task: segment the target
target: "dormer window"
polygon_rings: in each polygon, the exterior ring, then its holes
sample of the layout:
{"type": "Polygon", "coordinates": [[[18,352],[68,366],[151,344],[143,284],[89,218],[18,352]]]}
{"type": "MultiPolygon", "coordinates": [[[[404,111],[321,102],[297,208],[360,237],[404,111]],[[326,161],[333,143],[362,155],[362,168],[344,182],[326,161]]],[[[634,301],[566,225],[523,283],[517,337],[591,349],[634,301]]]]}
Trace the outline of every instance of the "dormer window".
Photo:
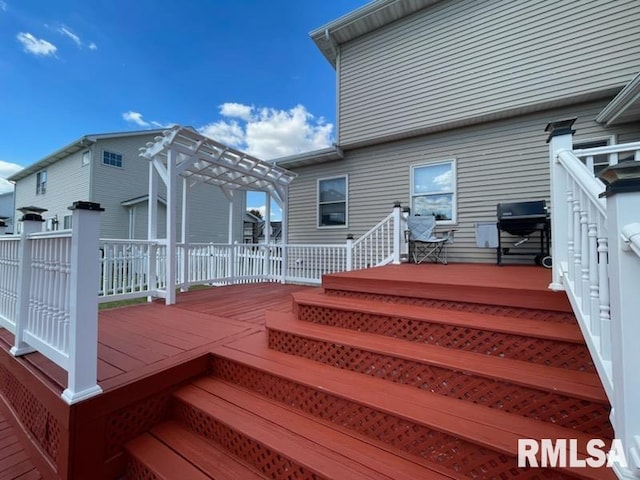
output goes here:
{"type": "Polygon", "coordinates": [[[36,174],[36,195],[41,195],[46,193],[47,181],[47,172],[46,170],[42,170],[36,174]]]}

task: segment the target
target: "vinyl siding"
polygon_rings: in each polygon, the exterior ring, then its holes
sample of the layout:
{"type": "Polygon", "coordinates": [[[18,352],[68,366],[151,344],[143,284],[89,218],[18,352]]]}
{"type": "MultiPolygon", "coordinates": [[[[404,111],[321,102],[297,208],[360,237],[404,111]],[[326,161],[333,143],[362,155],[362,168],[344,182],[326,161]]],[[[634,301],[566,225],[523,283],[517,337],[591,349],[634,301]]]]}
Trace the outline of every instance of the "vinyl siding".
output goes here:
{"type": "Polygon", "coordinates": [[[640,22],[640,7],[637,0],[594,0],[519,2],[508,0],[452,0],[442,2],[341,46],[338,73],[339,95],[339,144],[343,147],[362,145],[375,139],[406,136],[411,132],[427,132],[515,115],[598,97],[618,90],[640,70],[640,30],[634,27],[640,22]]]}
{"type": "MultiPolygon", "coordinates": [[[[36,182],[37,172],[16,182],[15,191],[16,198],[15,203],[16,208],[28,206],[34,206],[48,209],[43,214],[44,219],[58,218],[59,224],[59,229],[63,229],[63,217],[71,213],[68,209],[75,201],[83,201],[90,200],[89,187],[90,166],[82,166],[82,155],[84,151],[80,151],[44,168],[47,172],[47,185],[45,194],[36,195],[36,182]]],[[[21,214],[16,211],[16,221],[21,218],[21,214]]]]}
{"type": "MultiPolygon", "coordinates": [[[[121,205],[122,201],[148,195],[149,161],[139,157],[139,148],[152,139],[151,135],[138,137],[118,138],[99,141],[94,148],[97,153],[94,162],[93,196],[105,209],[101,223],[101,237],[106,238],[129,238],[129,215],[128,208],[121,205]],[[105,150],[123,155],[123,168],[114,167],[102,164],[102,154],[105,150]]],[[[203,242],[228,243],[228,202],[226,197],[218,187],[201,184],[191,188],[189,204],[190,218],[188,230],[190,242],[203,242]]],[[[147,238],[147,201],[135,206],[135,238],[142,239],[147,238]]],[[[245,206],[244,195],[240,195],[234,206],[234,212],[236,216],[234,238],[241,242],[242,236],[242,223],[245,206]]],[[[182,180],[178,178],[177,237],[180,242],[181,223],[182,180]]],[[[165,236],[165,207],[159,209],[158,230],[159,236],[165,236]]],[[[166,199],[166,188],[162,180],[158,178],[159,195],[166,199]]]]}
{"type": "Polygon", "coordinates": [[[549,171],[545,127],[549,121],[577,116],[575,141],[606,135],[618,134],[618,142],[640,141],[640,131],[637,124],[613,129],[605,129],[593,120],[607,101],[598,101],[531,114],[508,120],[501,120],[348,151],[344,160],[297,169],[299,177],[292,183],[289,200],[289,243],[343,243],[348,232],[360,236],[389,213],[395,200],[407,206],[410,200],[410,166],[456,158],[457,175],[457,222],[454,244],[450,250],[449,259],[460,262],[495,262],[495,250],[478,248],[475,243],[475,223],[480,222],[496,222],[496,203],[511,201],[549,199],[549,171]],[[348,229],[323,230],[316,227],[316,183],[318,178],[345,175],[349,176],[348,229]]]}

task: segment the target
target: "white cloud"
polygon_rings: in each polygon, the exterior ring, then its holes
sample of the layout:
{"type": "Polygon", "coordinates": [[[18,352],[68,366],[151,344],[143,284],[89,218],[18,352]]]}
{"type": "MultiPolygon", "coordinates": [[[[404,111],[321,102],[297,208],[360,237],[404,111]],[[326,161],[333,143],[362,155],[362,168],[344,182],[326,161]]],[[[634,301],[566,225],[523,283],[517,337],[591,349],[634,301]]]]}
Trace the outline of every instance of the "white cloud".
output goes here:
{"type": "Polygon", "coordinates": [[[250,121],[252,114],[253,107],[237,103],[230,102],[220,105],[220,113],[222,116],[241,119],[245,121],[250,121]]]}
{"type": "Polygon", "coordinates": [[[1,0],[0,1],[0,10],[2,11],[6,11],[7,9],[7,3],[5,1],[1,0]]]}
{"type": "Polygon", "coordinates": [[[209,124],[199,129],[201,133],[232,147],[238,148],[261,159],[271,159],[308,151],[324,148],[332,144],[333,124],[325,123],[322,118],[317,118],[308,112],[304,106],[298,105],[288,110],[281,110],[270,108],[260,108],[234,103],[226,103],[220,106],[220,114],[230,119],[209,124]]]}
{"type": "Polygon", "coordinates": [[[43,39],[39,39],[33,36],[32,34],[24,32],[19,32],[16,37],[19,42],[23,45],[25,52],[31,53],[35,55],[50,56],[55,54],[57,50],[57,47],[51,43],[43,39]]]}
{"type": "Polygon", "coordinates": [[[125,121],[135,124],[142,127],[149,127],[150,123],[144,120],[142,114],[138,112],[130,111],[125,112],[121,115],[125,121]]]}
{"type": "Polygon", "coordinates": [[[82,45],[82,41],[81,41],[79,36],[75,34],[67,27],[63,25],[63,26],[59,27],[57,31],[63,35],[71,39],[77,46],[81,47],[82,45]]]}
{"type": "Polygon", "coordinates": [[[63,24],[63,25],[54,30],[73,41],[77,46],[78,48],[82,48],[86,47],[90,50],[97,50],[97,45],[93,42],[85,44],[80,37],[80,36],[73,32],[71,28],[63,24]]]}
{"type": "Polygon", "coordinates": [[[6,178],[16,173],[24,168],[23,166],[8,162],[0,160],[0,193],[4,193],[8,192],[13,191],[14,188],[13,184],[6,180],[6,178]]]}
{"type": "Polygon", "coordinates": [[[243,128],[237,121],[220,121],[208,124],[198,129],[200,133],[226,145],[232,147],[242,149],[245,147],[245,133],[243,128]]]}

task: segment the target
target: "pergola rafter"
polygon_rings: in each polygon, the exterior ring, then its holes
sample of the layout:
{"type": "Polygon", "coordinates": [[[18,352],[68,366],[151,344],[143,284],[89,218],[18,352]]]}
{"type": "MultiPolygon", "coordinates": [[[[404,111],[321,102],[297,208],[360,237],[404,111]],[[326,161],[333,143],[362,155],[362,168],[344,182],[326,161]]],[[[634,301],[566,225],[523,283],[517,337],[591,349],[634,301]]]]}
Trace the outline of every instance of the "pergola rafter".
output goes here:
{"type": "Polygon", "coordinates": [[[286,240],[287,198],[289,185],[297,175],[270,162],[264,161],[204,136],[191,129],[175,125],[141,149],[140,156],[150,161],[149,180],[149,208],[148,239],[157,240],[157,221],[158,177],[163,181],[167,189],[167,229],[166,304],[175,304],[176,266],[177,177],[183,178],[182,218],[182,241],[186,242],[188,223],[188,191],[193,186],[202,183],[218,186],[229,200],[229,241],[232,242],[235,192],[252,190],[265,192],[267,196],[267,212],[272,197],[282,209],[282,238],[286,240]]]}

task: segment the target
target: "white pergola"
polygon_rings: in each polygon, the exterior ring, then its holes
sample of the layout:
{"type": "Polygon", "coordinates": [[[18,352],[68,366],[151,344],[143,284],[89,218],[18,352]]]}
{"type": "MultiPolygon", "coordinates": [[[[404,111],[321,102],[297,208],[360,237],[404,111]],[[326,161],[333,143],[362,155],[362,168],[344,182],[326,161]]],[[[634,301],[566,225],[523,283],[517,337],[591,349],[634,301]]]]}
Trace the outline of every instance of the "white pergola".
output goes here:
{"type": "MultiPolygon", "coordinates": [[[[282,210],[282,240],[287,241],[287,205],[288,189],[296,174],[270,162],[264,161],[215,141],[191,129],[175,125],[141,149],[140,156],[149,160],[149,193],[148,240],[157,240],[158,198],[158,177],[162,180],[166,187],[166,238],[167,254],[166,277],[166,304],[175,304],[176,269],[177,209],[178,176],[182,178],[182,240],[186,242],[189,216],[189,192],[192,187],[201,183],[218,186],[229,200],[229,243],[233,243],[234,201],[240,192],[253,191],[261,191],[266,193],[266,222],[270,220],[270,206],[272,197],[282,210]]],[[[265,228],[266,237],[264,242],[269,243],[269,228],[265,228]]]]}

